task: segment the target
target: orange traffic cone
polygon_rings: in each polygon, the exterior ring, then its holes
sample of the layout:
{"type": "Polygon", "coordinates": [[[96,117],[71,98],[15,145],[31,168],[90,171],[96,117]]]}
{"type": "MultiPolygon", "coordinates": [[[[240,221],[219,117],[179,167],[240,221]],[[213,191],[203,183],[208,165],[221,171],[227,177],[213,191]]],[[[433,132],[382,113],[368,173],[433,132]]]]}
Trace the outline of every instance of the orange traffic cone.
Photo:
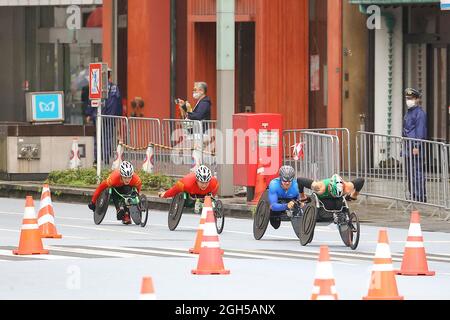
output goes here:
{"type": "Polygon", "coordinates": [[[401,269],[396,271],[396,274],[400,275],[417,276],[435,276],[435,271],[429,271],[427,261],[425,250],[423,242],[423,238],[421,230],[420,219],[420,215],[418,211],[414,211],[411,215],[410,225],[402,262],[401,269]]]}
{"type": "Polygon", "coordinates": [[[393,270],[391,254],[388,240],[387,231],[386,229],[382,229],[379,233],[378,243],[377,245],[371,277],[369,291],[367,296],[363,297],[364,300],[403,300],[404,296],[399,296],[395,276],[394,270],[393,270]]]}
{"type": "Polygon", "coordinates": [[[264,167],[261,163],[262,161],[263,160],[259,159],[258,164],[257,174],[255,188],[255,193],[254,198],[251,203],[257,204],[259,200],[262,195],[265,191],[267,187],[266,181],[264,173],[264,167]]]}
{"type": "Polygon", "coordinates": [[[328,246],[321,246],[320,251],[319,260],[316,269],[316,274],[314,284],[313,292],[310,300],[338,300],[337,293],[335,287],[335,282],[332,270],[332,266],[330,260],[328,246]]]}
{"type": "Polygon", "coordinates": [[[154,292],[153,282],[151,277],[144,277],[142,280],[141,289],[140,300],[155,300],[156,298],[156,296],[154,292]]]}
{"type": "MultiPolygon", "coordinates": [[[[207,212],[207,217],[204,226],[202,241],[198,263],[196,270],[191,270],[192,274],[203,275],[230,274],[230,271],[224,269],[224,265],[222,257],[222,251],[220,248],[219,239],[216,228],[215,223],[215,219],[213,211],[210,207],[207,212]]],[[[206,197],[205,201],[211,201],[210,197],[206,197]]]]}
{"type": "Polygon", "coordinates": [[[33,199],[31,196],[27,196],[26,199],[25,210],[22,225],[19,246],[18,250],[13,250],[13,254],[18,255],[48,254],[50,252],[48,250],[44,250],[43,247],[42,241],[37,222],[37,217],[35,212],[33,199]]]}
{"type": "Polygon", "coordinates": [[[54,214],[49,186],[46,183],[43,187],[41,196],[40,209],[38,215],[38,224],[42,239],[43,238],[58,238],[58,239],[62,238],[62,235],[58,234],[55,225],[54,218],[54,214]]]}
{"type": "Polygon", "coordinates": [[[212,210],[212,202],[210,197],[206,197],[204,203],[203,207],[200,221],[198,229],[197,228],[197,233],[194,248],[189,249],[189,253],[194,254],[199,254],[200,252],[203,235],[204,226],[207,216],[207,214],[208,210],[212,210]]]}

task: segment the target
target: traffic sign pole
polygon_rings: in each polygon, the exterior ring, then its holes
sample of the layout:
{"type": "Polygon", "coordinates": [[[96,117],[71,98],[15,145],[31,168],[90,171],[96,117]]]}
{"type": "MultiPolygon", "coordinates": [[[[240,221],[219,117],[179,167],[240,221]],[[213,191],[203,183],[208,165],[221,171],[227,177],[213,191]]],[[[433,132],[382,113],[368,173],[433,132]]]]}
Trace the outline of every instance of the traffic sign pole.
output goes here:
{"type": "Polygon", "coordinates": [[[102,160],[101,156],[102,144],[101,136],[102,124],[101,111],[103,107],[104,101],[103,99],[101,102],[101,106],[97,108],[97,126],[96,130],[97,150],[97,183],[101,183],[101,170],[102,160]]]}

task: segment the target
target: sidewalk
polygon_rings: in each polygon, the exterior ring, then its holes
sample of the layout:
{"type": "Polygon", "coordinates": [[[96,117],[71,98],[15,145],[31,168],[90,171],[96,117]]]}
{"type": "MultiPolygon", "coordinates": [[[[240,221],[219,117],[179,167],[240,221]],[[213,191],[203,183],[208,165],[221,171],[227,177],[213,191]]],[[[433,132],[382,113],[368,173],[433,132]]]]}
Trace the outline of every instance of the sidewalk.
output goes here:
{"type": "MultiPolygon", "coordinates": [[[[351,210],[357,212],[360,222],[367,225],[374,225],[386,227],[409,228],[411,210],[405,211],[402,206],[407,207],[404,203],[398,203],[398,209],[394,204],[392,209],[386,210],[393,202],[388,200],[372,198],[367,198],[364,196],[360,196],[360,201],[349,203],[351,210]]],[[[42,183],[32,182],[22,182],[0,181],[0,197],[15,198],[25,198],[26,195],[31,195],[36,199],[40,199],[42,186],[42,183]]],[[[91,188],[56,186],[50,186],[53,201],[80,203],[86,204],[86,211],[88,210],[87,205],[95,189],[91,188]]],[[[450,232],[450,223],[443,220],[450,212],[446,211],[439,212],[432,208],[424,206],[418,206],[417,208],[421,214],[421,225],[423,231],[429,231],[450,232]]],[[[248,205],[246,202],[246,197],[235,197],[221,199],[224,205],[225,215],[231,217],[247,219],[252,219],[255,206],[248,205]]],[[[144,192],[148,199],[150,209],[164,210],[168,210],[171,202],[171,199],[162,199],[157,197],[156,193],[144,192]]]]}

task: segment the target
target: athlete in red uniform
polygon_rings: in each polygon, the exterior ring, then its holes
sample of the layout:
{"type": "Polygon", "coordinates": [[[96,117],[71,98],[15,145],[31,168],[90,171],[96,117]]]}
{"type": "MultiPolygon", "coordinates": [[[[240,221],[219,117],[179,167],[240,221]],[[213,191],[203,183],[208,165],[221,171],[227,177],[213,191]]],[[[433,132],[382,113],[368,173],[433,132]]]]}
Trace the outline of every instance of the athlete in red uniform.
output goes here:
{"type": "MultiPolygon", "coordinates": [[[[109,188],[114,188],[121,194],[130,194],[134,186],[137,190],[139,194],[142,187],[142,182],[138,175],[134,173],[134,169],[131,163],[125,161],[121,163],[119,170],[116,170],[110,174],[108,178],[99,185],[93,195],[91,202],[88,206],[91,210],[95,211],[95,204],[98,198],[105,189],[109,188]]],[[[125,212],[119,205],[118,200],[118,196],[114,191],[111,195],[117,211],[117,219],[122,221],[123,224],[131,224],[131,221],[129,212],[125,212]]]]}
{"type": "Polygon", "coordinates": [[[219,184],[216,178],[212,177],[211,170],[203,165],[198,167],[195,173],[191,173],[186,176],[180,180],[170,189],[165,192],[162,192],[158,195],[163,198],[171,198],[182,192],[185,192],[191,195],[196,196],[205,196],[209,194],[216,195],[218,191],[219,184]]]}

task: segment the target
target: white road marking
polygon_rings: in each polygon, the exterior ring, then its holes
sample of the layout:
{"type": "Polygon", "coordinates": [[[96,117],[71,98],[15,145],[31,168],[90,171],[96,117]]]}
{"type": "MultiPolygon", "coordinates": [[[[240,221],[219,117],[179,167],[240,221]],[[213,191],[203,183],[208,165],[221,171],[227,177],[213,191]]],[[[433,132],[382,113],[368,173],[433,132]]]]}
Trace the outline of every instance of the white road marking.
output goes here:
{"type": "MultiPolygon", "coordinates": [[[[58,260],[77,259],[81,259],[78,257],[61,256],[48,254],[32,255],[14,255],[11,250],[0,250],[0,256],[19,257],[35,259],[54,260],[58,260]]],[[[44,245],[44,249],[49,250],[51,250],[45,246],[44,245]]]]}
{"type": "MultiPolygon", "coordinates": [[[[82,240],[86,240],[89,239],[85,237],[73,236],[63,235],[63,238],[76,239],[82,240]]],[[[16,233],[20,233],[22,231],[20,230],[16,230],[1,228],[0,231],[12,232],[16,233]]],[[[62,240],[60,239],[55,239],[47,238],[44,240],[62,240]]]]}
{"type": "Polygon", "coordinates": [[[54,250],[64,252],[73,253],[97,255],[101,255],[111,257],[125,258],[129,258],[142,257],[142,255],[133,254],[129,253],[125,253],[109,251],[101,250],[94,250],[82,248],[71,248],[59,246],[47,246],[46,248],[50,250],[54,250]]]}

